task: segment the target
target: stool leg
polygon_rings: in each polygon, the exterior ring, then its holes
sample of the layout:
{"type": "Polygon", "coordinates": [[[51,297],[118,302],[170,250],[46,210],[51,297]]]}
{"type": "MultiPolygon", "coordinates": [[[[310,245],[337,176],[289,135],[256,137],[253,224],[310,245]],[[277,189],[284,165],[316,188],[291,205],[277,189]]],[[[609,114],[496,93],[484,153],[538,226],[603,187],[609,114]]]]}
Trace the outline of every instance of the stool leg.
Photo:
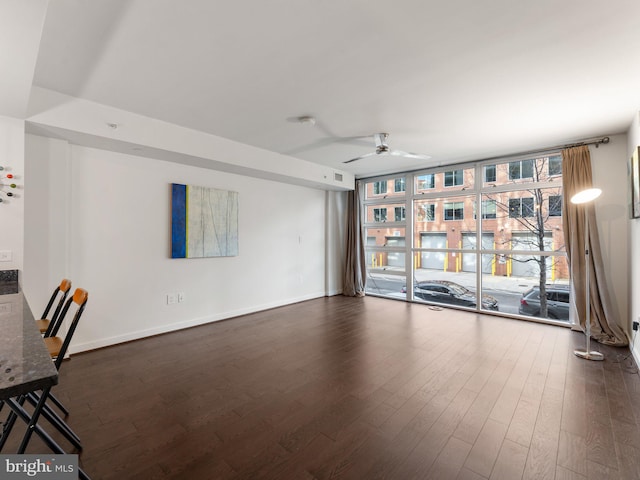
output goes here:
{"type": "MultiPolygon", "coordinates": [[[[11,398],[6,400],[6,402],[14,414],[30,425],[22,442],[20,448],[17,453],[24,453],[32,432],[34,431],[53,452],[57,454],[67,454],[34,420],[34,416],[31,417],[28,414],[21,405],[15,399],[11,398]]],[[[85,480],[90,480],[90,477],[79,467],[79,478],[85,480]]],[[[46,396],[42,395],[44,399],[42,403],[38,402],[41,406],[46,400],[46,396]]],[[[36,412],[34,409],[34,415],[36,412]]],[[[45,389],[46,391],[50,389],[45,389]]]]}
{"type": "MultiPolygon", "coordinates": [[[[55,411],[46,403],[43,405],[42,415],[65,436],[73,446],[79,450],[82,450],[81,441],[79,437],[68,425],[65,421],[61,419],[55,411]]],[[[36,406],[40,396],[34,392],[30,392],[27,397],[30,403],[34,406],[36,406]]]]}
{"type": "Polygon", "coordinates": [[[63,413],[65,416],[69,416],[69,412],[63,404],[52,394],[50,394],[49,398],[63,413]]]}
{"type": "Polygon", "coordinates": [[[45,404],[42,410],[42,416],[48,420],[77,450],[82,450],[82,446],[79,438],[64,421],[49,407],[45,404]]]}
{"type": "Polygon", "coordinates": [[[19,448],[17,454],[23,454],[29,442],[32,435],[33,431],[37,429],[44,431],[37,424],[39,418],[45,403],[51,387],[48,387],[43,390],[39,400],[34,410],[28,423],[28,426],[19,448]]]}
{"type": "MultiPolygon", "coordinates": [[[[61,454],[65,454],[64,450],[37,424],[34,424],[34,430],[54,453],[61,454]]],[[[9,406],[16,417],[19,416],[25,423],[30,424],[32,419],[22,406],[16,399],[11,398],[6,400],[7,405],[9,406]]],[[[16,453],[25,453],[20,451],[16,453]]],[[[27,432],[29,432],[29,428],[27,432]]]]}
{"type": "MultiPolygon", "coordinates": [[[[12,407],[11,410],[2,428],[2,436],[0,436],[0,450],[1,452],[15,423],[17,416],[12,407]]],[[[22,406],[24,404],[25,398],[24,396],[20,396],[17,401],[18,405],[22,406]]],[[[11,407],[11,403],[15,400],[11,399],[7,399],[7,402],[10,408],[11,407]]]]}

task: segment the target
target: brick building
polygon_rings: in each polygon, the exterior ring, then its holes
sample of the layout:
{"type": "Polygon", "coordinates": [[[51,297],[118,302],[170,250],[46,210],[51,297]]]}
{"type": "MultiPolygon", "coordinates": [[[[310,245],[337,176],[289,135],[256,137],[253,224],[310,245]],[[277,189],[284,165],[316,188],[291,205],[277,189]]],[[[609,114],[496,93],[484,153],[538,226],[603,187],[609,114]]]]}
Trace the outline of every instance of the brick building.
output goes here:
{"type": "Polygon", "coordinates": [[[546,257],[547,280],[568,279],[568,268],[564,252],[564,237],[562,227],[562,185],[561,156],[543,157],[481,166],[481,185],[475,185],[476,170],[471,168],[408,176],[367,182],[365,191],[366,207],[365,227],[368,265],[373,269],[405,266],[405,254],[400,251],[406,244],[407,222],[412,221],[413,265],[415,269],[438,269],[449,272],[476,271],[477,256],[469,250],[475,250],[478,239],[477,229],[481,228],[481,250],[489,251],[481,257],[483,273],[492,275],[534,277],[540,274],[540,256],[532,253],[556,251],[560,254],[546,257]],[[407,208],[412,208],[413,215],[406,216],[407,208]],[[455,249],[446,253],[440,249],[455,249]]]}

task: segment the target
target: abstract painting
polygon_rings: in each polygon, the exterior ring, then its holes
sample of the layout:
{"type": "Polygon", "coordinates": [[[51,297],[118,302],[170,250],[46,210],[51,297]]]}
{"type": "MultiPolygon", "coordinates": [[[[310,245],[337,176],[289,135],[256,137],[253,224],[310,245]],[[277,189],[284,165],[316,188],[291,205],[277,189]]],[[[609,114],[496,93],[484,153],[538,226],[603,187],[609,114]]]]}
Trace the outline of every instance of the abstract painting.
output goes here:
{"type": "Polygon", "coordinates": [[[228,191],[205,187],[179,184],[172,184],[172,258],[195,258],[229,256],[238,256],[238,192],[228,191]]]}

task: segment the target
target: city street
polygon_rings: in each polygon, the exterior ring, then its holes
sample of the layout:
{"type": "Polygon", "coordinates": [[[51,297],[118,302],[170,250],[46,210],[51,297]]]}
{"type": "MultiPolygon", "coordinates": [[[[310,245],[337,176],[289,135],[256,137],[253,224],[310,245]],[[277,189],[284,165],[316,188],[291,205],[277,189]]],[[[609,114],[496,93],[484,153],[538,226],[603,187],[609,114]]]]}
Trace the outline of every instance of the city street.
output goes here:
{"type": "MultiPolygon", "coordinates": [[[[538,283],[538,279],[529,277],[507,277],[484,274],[482,278],[483,284],[483,293],[495,297],[499,303],[499,311],[504,313],[517,314],[522,294],[538,283]]],[[[389,273],[370,273],[367,279],[366,292],[401,299],[407,298],[402,290],[405,285],[405,277],[396,275],[389,273]]],[[[448,280],[461,285],[474,292],[476,291],[476,274],[472,272],[447,272],[423,269],[416,272],[416,282],[431,280],[448,280]]]]}

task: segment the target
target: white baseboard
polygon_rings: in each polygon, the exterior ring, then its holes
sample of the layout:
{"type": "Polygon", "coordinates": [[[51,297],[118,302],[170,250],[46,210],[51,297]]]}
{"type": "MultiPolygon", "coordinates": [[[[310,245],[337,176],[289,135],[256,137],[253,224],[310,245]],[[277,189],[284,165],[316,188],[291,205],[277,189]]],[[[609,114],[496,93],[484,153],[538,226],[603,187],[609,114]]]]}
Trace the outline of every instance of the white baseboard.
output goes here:
{"type": "Polygon", "coordinates": [[[74,354],[106,347],[131,341],[202,325],[262,311],[304,301],[320,298],[327,296],[326,292],[322,292],[289,299],[284,301],[260,305],[237,310],[224,312],[214,315],[196,318],[170,324],[166,324],[158,327],[129,332],[119,335],[97,339],[93,341],[77,344],[71,343],[69,350],[70,355],[74,354]]]}

